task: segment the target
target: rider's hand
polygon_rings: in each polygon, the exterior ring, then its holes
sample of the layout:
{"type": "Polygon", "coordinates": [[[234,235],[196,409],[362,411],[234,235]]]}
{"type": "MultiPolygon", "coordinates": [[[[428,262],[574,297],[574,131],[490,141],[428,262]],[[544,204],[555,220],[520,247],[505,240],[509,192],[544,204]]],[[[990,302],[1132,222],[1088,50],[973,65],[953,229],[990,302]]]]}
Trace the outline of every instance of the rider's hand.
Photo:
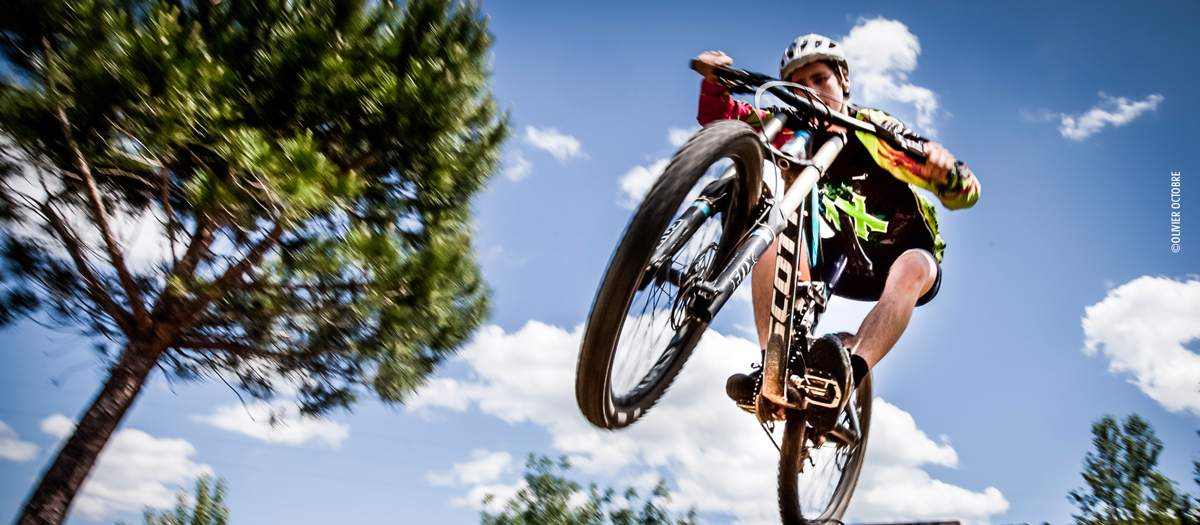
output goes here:
{"type": "Polygon", "coordinates": [[[949,183],[949,175],[955,167],[956,159],[942,145],[932,142],[926,142],[924,145],[924,152],[927,158],[925,167],[927,178],[939,184],[945,184],[949,183]]]}
{"type": "Polygon", "coordinates": [[[715,84],[720,84],[720,79],[713,74],[715,67],[732,65],[733,59],[721,51],[707,51],[696,57],[693,66],[696,71],[703,75],[708,82],[715,84]]]}

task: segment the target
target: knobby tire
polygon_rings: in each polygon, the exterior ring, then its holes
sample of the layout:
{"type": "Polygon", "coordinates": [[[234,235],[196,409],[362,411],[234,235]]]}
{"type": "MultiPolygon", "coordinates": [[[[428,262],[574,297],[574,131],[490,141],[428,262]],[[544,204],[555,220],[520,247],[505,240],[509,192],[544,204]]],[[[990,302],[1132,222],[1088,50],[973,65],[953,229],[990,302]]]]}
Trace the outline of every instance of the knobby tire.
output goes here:
{"type": "Polygon", "coordinates": [[[614,429],[630,425],[651,408],[668,388],[698,342],[707,325],[691,316],[681,289],[657,277],[650,281],[646,277],[653,253],[666,232],[712,176],[710,169],[722,159],[730,159],[737,170],[731,197],[702,224],[668,262],[694,280],[710,279],[719,273],[752,223],[749,214],[760,197],[763,156],[761,138],[748,124],[734,120],[722,120],[704,127],[676,153],[631,219],[600,284],[583,335],[576,377],[576,398],[581,411],[591,423],[601,428],[614,429]],[[660,315],[672,315],[665,320],[681,326],[661,328],[660,315]],[[718,230],[718,238],[706,244],[702,236],[718,230]],[[614,369],[618,369],[618,391],[614,393],[614,369]],[[670,312],[662,313],[666,303],[672,303],[670,312]],[[623,329],[639,331],[623,335],[623,329]],[[646,305],[634,304],[635,297],[646,305]],[[638,361],[639,350],[646,355],[638,361]]]}

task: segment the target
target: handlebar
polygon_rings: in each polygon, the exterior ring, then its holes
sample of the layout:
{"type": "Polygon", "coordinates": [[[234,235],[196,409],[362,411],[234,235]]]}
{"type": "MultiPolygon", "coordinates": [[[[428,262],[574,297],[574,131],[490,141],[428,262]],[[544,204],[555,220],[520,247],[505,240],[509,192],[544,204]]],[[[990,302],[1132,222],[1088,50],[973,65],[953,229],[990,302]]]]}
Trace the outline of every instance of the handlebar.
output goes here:
{"type": "MultiPolygon", "coordinates": [[[[767,86],[766,91],[797,110],[800,115],[822,119],[849,130],[861,131],[872,134],[905,151],[919,160],[925,160],[924,151],[914,144],[902,140],[886,128],[832,111],[825,104],[815,104],[804,97],[799,96],[779,85],[767,86]]],[[[761,86],[778,80],[768,75],[722,66],[714,66],[713,74],[724,81],[733,93],[755,94],[761,86]]],[[[692,59],[689,65],[693,70],[697,70],[698,60],[692,59]]]]}

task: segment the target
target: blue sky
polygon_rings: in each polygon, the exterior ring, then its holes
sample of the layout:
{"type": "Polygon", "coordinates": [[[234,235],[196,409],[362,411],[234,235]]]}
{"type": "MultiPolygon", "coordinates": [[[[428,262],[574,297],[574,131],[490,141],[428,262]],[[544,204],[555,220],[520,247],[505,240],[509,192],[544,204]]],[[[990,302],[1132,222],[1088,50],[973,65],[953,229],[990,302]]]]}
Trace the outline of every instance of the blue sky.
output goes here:
{"type": "MultiPolygon", "coordinates": [[[[1200,142],[1193,115],[1200,114],[1194,88],[1200,80],[1200,8],[1194,3],[759,3],[734,9],[726,2],[584,4],[486,1],[495,37],[493,91],[511,114],[514,134],[506,146],[506,169],[476,201],[479,258],[493,290],[494,312],[488,325],[409,407],[390,407],[368,400],[322,421],[296,421],[273,434],[246,415],[262,413],[219,384],[171,384],[156,374],[131,412],[74,509],[72,523],[135,521],[142,504],[167,505],[175,488],[208,471],[228,479],[235,523],[478,523],[478,495],[512,491],[527,452],[572,455],[578,480],[644,487],[665,476],[681,505],[696,505],[710,523],[770,523],[774,518],[774,450],[753,421],[723,396],[723,380],[755,359],[749,304],[732,300],[660,406],[629,430],[613,433],[590,429],[575,410],[572,385],[579,333],[601,273],[629,216],[627,188],[655,172],[694,127],[699,76],[687,69],[687,60],[706,49],[725,50],[741,68],[771,73],[793,37],[814,32],[838,38],[859,54],[850,62],[853,101],[886,110],[941,142],[978,174],[984,191],[977,207],[938,215],[948,246],[938,299],[918,309],[904,338],[876,370],[877,415],[865,473],[848,520],[957,519],[973,523],[1070,523],[1067,492],[1082,485],[1080,461],[1091,448],[1090,423],[1104,415],[1142,414],[1166,444],[1159,468],[1193,494],[1190,463],[1200,455],[1200,241],[1192,241],[1192,153],[1200,142]],[[1181,172],[1183,233],[1178,254],[1170,250],[1170,172],[1181,172]]],[[[26,324],[0,334],[0,515],[13,516],[71,419],[81,412],[101,381],[89,341],[26,324]]],[[[854,330],[870,304],[839,301],[823,323],[824,330],[854,330]]]]}

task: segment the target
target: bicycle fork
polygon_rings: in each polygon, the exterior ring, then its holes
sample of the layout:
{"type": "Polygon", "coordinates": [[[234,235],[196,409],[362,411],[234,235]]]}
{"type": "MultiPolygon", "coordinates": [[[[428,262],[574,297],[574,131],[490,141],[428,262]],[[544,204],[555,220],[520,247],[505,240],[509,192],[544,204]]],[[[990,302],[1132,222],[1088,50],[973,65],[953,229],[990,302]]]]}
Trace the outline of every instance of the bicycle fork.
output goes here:
{"type": "MultiPolygon", "coordinates": [[[[789,220],[773,225],[768,222],[757,226],[747,236],[723,270],[713,281],[699,285],[694,312],[702,321],[709,322],[730,298],[735,290],[749,275],[760,258],[795,218],[798,224],[797,213],[802,203],[811,193],[820,177],[839,154],[845,143],[840,136],[834,136],[824,143],[813,157],[811,164],[806,166],[785,193],[767,213],[779,213],[789,220]]],[[[793,257],[776,259],[777,261],[785,259],[783,263],[777,262],[776,281],[778,288],[780,280],[780,264],[787,264],[787,278],[782,280],[787,287],[788,308],[783,311],[790,311],[792,293],[795,286],[794,270],[798,261],[793,257]]],[[[781,246],[796,253],[800,239],[797,229],[790,237],[789,244],[781,241],[781,246]]],[[[772,326],[771,334],[777,330],[772,326]]]]}

